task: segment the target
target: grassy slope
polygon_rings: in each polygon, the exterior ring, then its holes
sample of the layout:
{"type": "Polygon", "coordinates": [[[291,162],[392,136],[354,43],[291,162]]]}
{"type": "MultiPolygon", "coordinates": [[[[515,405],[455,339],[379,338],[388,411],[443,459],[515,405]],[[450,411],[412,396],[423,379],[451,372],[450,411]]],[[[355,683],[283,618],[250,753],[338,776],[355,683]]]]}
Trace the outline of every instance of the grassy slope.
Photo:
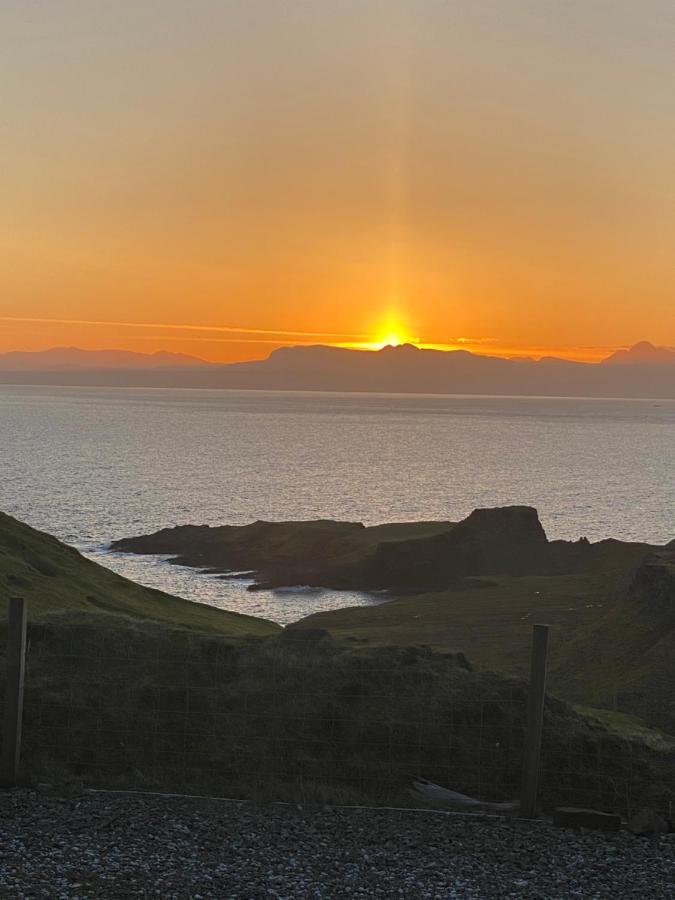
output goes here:
{"type": "MultiPolygon", "coordinates": [[[[459,658],[418,648],[357,646],[299,635],[240,639],[112,618],[102,630],[98,617],[76,612],[65,622],[52,615],[31,626],[24,729],[26,775],[50,783],[70,773],[94,785],[212,792],[227,796],[337,803],[379,802],[410,805],[407,789],[417,776],[487,799],[513,799],[519,789],[527,695],[524,682],[487,672],[469,671],[459,658]]],[[[546,704],[541,795],[547,809],[557,804],[593,805],[626,813],[645,802],[666,809],[673,796],[673,743],[632,723],[606,721],[596,712],[583,715],[551,697],[546,704]]]]}
{"type": "Polygon", "coordinates": [[[278,626],[264,620],[223,611],[175,597],[133,583],[86,559],[75,550],[63,544],[53,537],[35,530],[0,512],[0,596],[23,596],[28,600],[30,620],[34,620],[48,613],[84,611],[125,616],[136,619],[147,619],[176,626],[232,634],[272,634],[279,630],[278,626]]]}
{"type": "Polygon", "coordinates": [[[533,624],[542,622],[552,625],[555,644],[598,620],[602,612],[597,599],[606,584],[601,577],[585,575],[562,576],[494,577],[487,579],[467,579],[465,589],[402,597],[380,605],[345,609],[315,614],[302,620],[296,627],[319,627],[327,629],[335,636],[369,640],[375,643],[404,645],[421,644],[440,650],[464,653],[475,664],[521,673],[526,669],[533,624]]]}
{"type": "Polygon", "coordinates": [[[649,561],[639,569],[632,583],[587,631],[576,633],[564,648],[566,665],[560,668],[559,681],[567,696],[575,698],[583,697],[585,702],[602,705],[612,703],[635,712],[675,732],[675,572],[675,548],[649,556],[649,561]]]}
{"type": "Polygon", "coordinates": [[[475,665],[516,675],[527,674],[532,625],[538,622],[552,625],[549,685],[553,690],[575,702],[597,705],[613,705],[648,717],[650,721],[672,730],[673,712],[667,698],[675,687],[673,652],[675,645],[675,613],[671,605],[639,601],[628,589],[631,569],[643,558],[643,545],[607,545],[590,570],[578,575],[509,577],[465,580],[466,589],[404,597],[379,606],[346,609],[309,616],[295,627],[323,627],[336,637],[402,645],[425,644],[439,650],[462,651],[475,665]]]}

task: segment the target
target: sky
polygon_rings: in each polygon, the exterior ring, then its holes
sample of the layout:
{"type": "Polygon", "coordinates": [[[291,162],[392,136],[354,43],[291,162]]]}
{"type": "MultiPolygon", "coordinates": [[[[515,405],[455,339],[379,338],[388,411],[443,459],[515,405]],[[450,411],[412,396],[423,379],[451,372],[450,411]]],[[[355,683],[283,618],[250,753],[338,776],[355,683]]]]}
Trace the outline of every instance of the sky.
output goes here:
{"type": "Polygon", "coordinates": [[[595,359],[640,340],[675,346],[675,4],[658,0],[380,0],[2,0],[0,18],[0,351],[62,346],[184,352],[224,361],[264,357],[278,345],[327,342],[374,348],[389,338],[494,353],[595,359]]]}

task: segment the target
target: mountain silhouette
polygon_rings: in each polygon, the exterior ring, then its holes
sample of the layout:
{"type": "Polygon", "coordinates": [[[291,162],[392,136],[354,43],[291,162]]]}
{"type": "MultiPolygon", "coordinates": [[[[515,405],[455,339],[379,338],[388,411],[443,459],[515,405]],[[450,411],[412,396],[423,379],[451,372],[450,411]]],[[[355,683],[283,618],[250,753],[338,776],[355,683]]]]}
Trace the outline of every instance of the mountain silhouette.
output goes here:
{"type": "Polygon", "coordinates": [[[615,354],[603,363],[582,363],[551,357],[539,359],[512,359],[474,354],[466,350],[448,351],[423,349],[407,344],[372,352],[321,345],[286,347],[273,351],[267,359],[222,365],[173,354],[130,354],[120,351],[73,351],[53,351],[49,354],[7,354],[0,358],[0,382],[11,383],[111,386],[135,386],[353,392],[648,398],[675,398],[675,365],[655,363],[653,356],[662,356],[659,347],[647,352],[643,343],[627,352],[631,364],[622,364],[615,354]],[[30,368],[30,355],[38,364],[30,368]],[[59,354],[66,354],[69,364],[59,354]]]}
{"type": "Polygon", "coordinates": [[[0,354],[0,370],[9,371],[49,371],[95,369],[116,369],[177,368],[185,366],[203,366],[209,364],[196,357],[162,351],[150,354],[121,350],[85,350],[74,347],[58,347],[43,351],[25,352],[17,351],[0,354]]]}
{"type": "Polygon", "coordinates": [[[627,349],[617,351],[603,361],[604,364],[619,365],[649,364],[660,365],[675,365],[675,350],[664,347],[658,347],[647,341],[642,341],[627,349]]]}

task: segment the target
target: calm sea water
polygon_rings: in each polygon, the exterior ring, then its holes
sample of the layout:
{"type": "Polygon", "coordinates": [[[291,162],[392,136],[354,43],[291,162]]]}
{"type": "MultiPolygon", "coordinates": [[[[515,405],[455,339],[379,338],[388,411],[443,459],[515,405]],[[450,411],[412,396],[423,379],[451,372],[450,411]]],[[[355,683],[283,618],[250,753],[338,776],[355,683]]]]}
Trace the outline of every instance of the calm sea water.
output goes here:
{"type": "Polygon", "coordinates": [[[329,394],[177,390],[57,388],[0,386],[1,465],[0,509],[56,535],[116,571],[144,583],[203,602],[287,622],[318,609],[373,602],[372,596],[324,591],[247,592],[245,583],[218,579],[168,564],[165,560],[109,554],[105,549],[108,541],[180,523],[243,524],[257,519],[286,520],[326,517],[371,523],[423,519],[460,519],[477,507],[516,503],[536,506],[550,538],[576,539],[583,534],[593,540],[609,537],[663,543],[675,538],[675,402],[659,401],[329,394]]]}

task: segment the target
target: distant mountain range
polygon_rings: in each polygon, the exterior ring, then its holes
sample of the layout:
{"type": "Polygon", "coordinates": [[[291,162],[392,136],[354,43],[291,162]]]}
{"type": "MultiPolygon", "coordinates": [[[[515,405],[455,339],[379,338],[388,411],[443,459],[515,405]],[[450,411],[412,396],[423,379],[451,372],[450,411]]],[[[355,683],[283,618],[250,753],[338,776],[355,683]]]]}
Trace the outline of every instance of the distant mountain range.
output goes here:
{"type": "Polygon", "coordinates": [[[0,371],[20,372],[48,372],[86,370],[180,368],[187,366],[209,366],[207,362],[196,357],[162,351],[150,354],[119,350],[84,350],[73,347],[60,347],[43,351],[33,352],[18,351],[0,354],[0,371]]]}
{"type": "Polygon", "coordinates": [[[632,346],[631,348],[617,351],[602,362],[605,364],[640,364],[675,365],[675,351],[669,348],[663,347],[657,347],[646,341],[642,341],[632,346]]]}
{"type": "Polygon", "coordinates": [[[274,351],[267,359],[226,365],[207,362],[196,357],[167,353],[145,354],[122,351],[86,351],[68,347],[33,353],[8,353],[0,356],[0,382],[19,384],[209,388],[358,392],[666,398],[675,399],[675,351],[642,341],[627,350],[620,350],[599,363],[580,363],[548,356],[537,360],[477,355],[464,350],[446,351],[421,349],[409,344],[370,352],[319,345],[282,348],[274,351]]]}

